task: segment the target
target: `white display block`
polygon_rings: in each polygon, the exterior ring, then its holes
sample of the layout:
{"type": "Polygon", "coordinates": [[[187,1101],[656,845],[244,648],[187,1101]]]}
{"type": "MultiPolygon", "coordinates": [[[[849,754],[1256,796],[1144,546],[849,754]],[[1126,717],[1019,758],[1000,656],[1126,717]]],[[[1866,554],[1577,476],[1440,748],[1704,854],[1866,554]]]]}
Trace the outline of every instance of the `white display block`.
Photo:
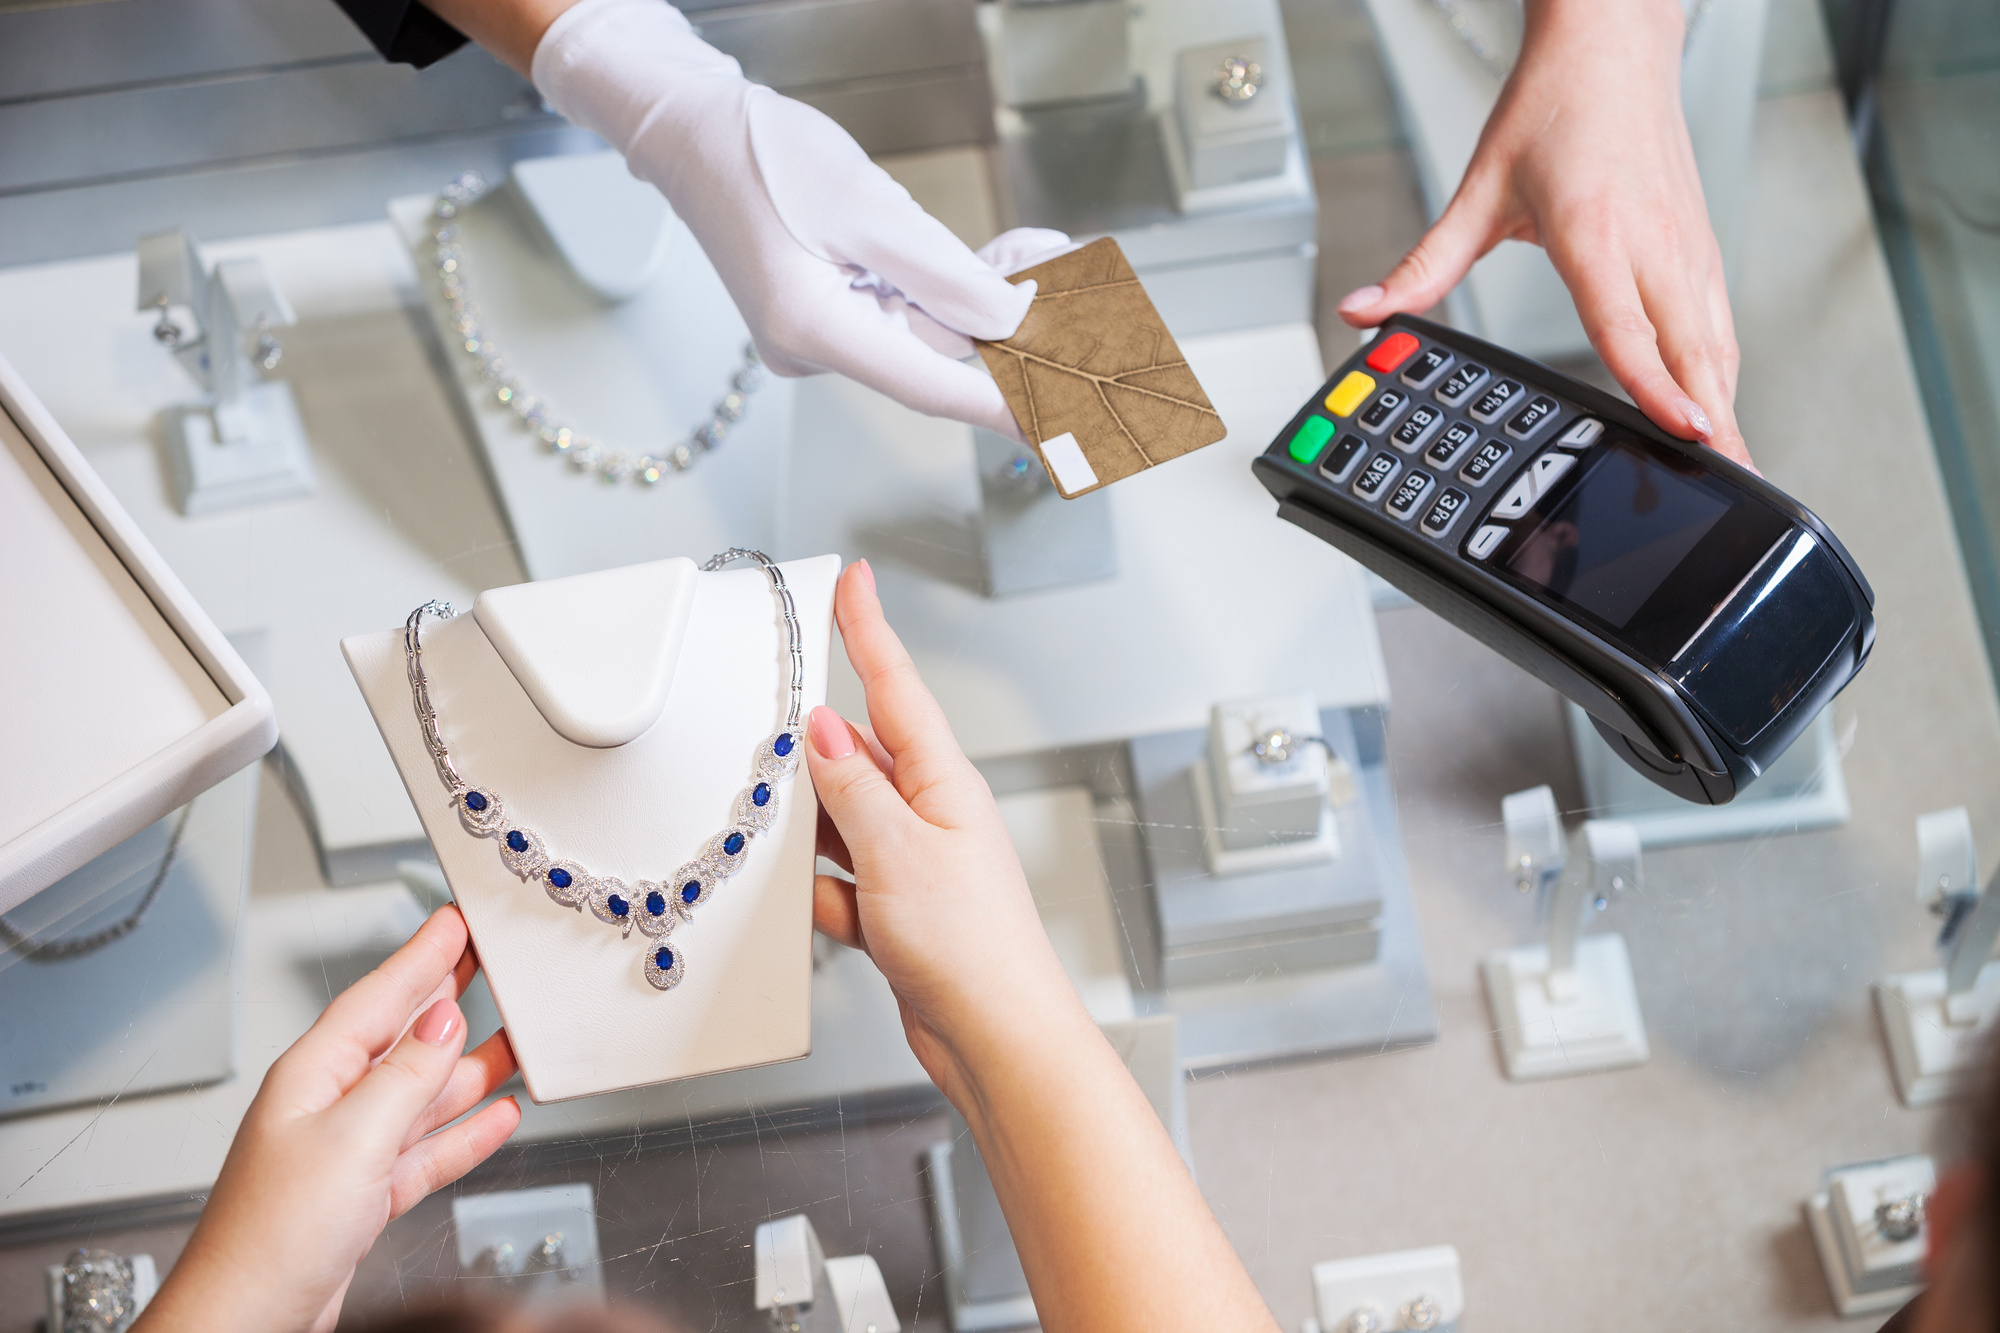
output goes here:
{"type": "Polygon", "coordinates": [[[1807,1219],[1836,1308],[1846,1318],[1897,1310],[1922,1289],[1921,1265],[1929,1240],[1928,1223],[1920,1223],[1914,1235],[1900,1239],[1885,1234],[1876,1214],[1880,1205],[1917,1196],[1927,1199],[1936,1189],[1935,1167],[1929,1156],[1918,1155],[1841,1167],[1827,1173],[1826,1187],[1805,1202],[1807,1219]]]}
{"type": "Polygon", "coordinates": [[[1065,0],[1058,2],[1003,3],[992,5],[996,39],[991,50],[997,94],[1006,106],[1027,107],[1123,95],[1133,88],[1128,29],[1133,14],[1127,0],[1065,0]]]}
{"type": "MultiPolygon", "coordinates": [[[[400,630],[346,638],[341,646],[407,787],[473,937],[532,1099],[549,1102],[801,1057],[811,1050],[811,908],[817,808],[804,764],[778,788],[779,809],[772,827],[754,841],[745,865],[669,938],[685,959],[685,980],[664,994],[647,983],[641,961],[650,943],[555,902],[505,869],[493,840],[468,835],[436,773],[415,717],[400,630]]],[[[783,722],[791,682],[785,628],[765,572],[754,567],[700,575],[659,721],[627,745],[578,746],[550,725],[472,615],[425,626],[424,659],[444,738],[462,777],[498,794],[511,815],[543,838],[553,854],[628,882],[667,879],[728,822],[734,803],[751,780],[753,751],[783,722]]],[[[803,631],[805,708],[824,700],[837,555],[784,565],[803,631]]],[[[593,580],[574,580],[570,599],[579,633],[620,609],[615,597],[627,582],[613,574],[605,604],[580,590],[593,580]]],[[[587,692],[610,678],[579,671],[556,685],[587,692]]]]}
{"type": "Polygon", "coordinates": [[[318,484],[292,388],[283,381],[268,381],[245,386],[236,402],[226,405],[175,407],[163,414],[175,486],[183,514],[196,516],[249,504],[259,504],[313,494],[318,484]],[[221,438],[225,429],[233,432],[233,438],[221,438]]]}
{"type": "Polygon", "coordinates": [[[1315,1310],[1312,1327],[1331,1333],[1348,1333],[1356,1316],[1372,1313],[1379,1322],[1372,1326],[1386,1331],[1413,1328],[1454,1329],[1463,1316],[1465,1302],[1458,1254],[1454,1246],[1442,1245],[1317,1263],[1311,1270],[1315,1310]]]}
{"type": "Polygon", "coordinates": [[[1576,945],[1576,966],[1571,972],[1550,974],[1548,946],[1540,944],[1492,953],[1482,963],[1482,974],[1508,1077],[1518,1081],[1601,1071],[1643,1064],[1650,1056],[1625,943],[1616,933],[1581,936],[1576,945]]]}
{"type": "Polygon", "coordinates": [[[1875,1003],[1884,1030],[1898,1092],[1906,1107],[1928,1106],[1964,1090],[1963,1082],[1980,1069],[1996,1017],[2000,1015],[2000,960],[1984,964],[1972,989],[1958,996],[1947,996],[1945,971],[1937,969],[1887,976],[1874,986],[1875,1003]]]}
{"type": "MultiPolygon", "coordinates": [[[[608,302],[602,288],[632,242],[613,229],[585,232],[567,211],[536,214],[534,204],[564,196],[542,181],[522,189],[496,189],[462,210],[456,220],[468,270],[464,275],[491,336],[516,372],[562,421],[611,451],[662,457],[704,422],[741,368],[749,333],[726,289],[686,226],[668,212],[656,277],[624,300],[608,302]]],[[[431,271],[433,195],[394,199],[388,210],[418,269],[425,308],[531,578],[542,579],[739,546],[772,550],[786,484],[795,384],[768,373],[721,445],[651,487],[581,474],[539,442],[479,377],[431,271]]],[[[605,152],[560,167],[563,192],[588,196],[598,211],[635,210],[635,185],[618,154],[605,152]]]]}
{"type": "Polygon", "coordinates": [[[1586,806],[1596,816],[1614,818],[1632,824],[1645,848],[1786,834],[1845,825],[1851,814],[1833,708],[1823,710],[1784,754],[1768,766],[1758,780],[1725,806],[1695,805],[1652,783],[1621,759],[1596,731],[1585,711],[1567,700],[1564,709],[1586,806]]]}
{"type": "Polygon", "coordinates": [[[12,908],[253,762],[276,742],[277,729],[270,699],[244,662],[12,367],[0,359],[0,566],[0,600],[7,628],[0,638],[0,912],[12,908]]]}

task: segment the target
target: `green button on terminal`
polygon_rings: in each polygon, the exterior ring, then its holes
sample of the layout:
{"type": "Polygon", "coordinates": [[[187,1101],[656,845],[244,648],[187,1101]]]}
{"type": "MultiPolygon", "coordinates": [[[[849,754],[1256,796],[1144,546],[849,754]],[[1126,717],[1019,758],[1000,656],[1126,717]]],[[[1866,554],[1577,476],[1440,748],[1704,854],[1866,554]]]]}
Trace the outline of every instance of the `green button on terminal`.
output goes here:
{"type": "Polygon", "coordinates": [[[1294,436],[1289,446],[1290,456],[1301,465],[1310,466],[1317,458],[1334,433],[1334,423],[1323,417],[1315,416],[1308,419],[1294,436]]]}

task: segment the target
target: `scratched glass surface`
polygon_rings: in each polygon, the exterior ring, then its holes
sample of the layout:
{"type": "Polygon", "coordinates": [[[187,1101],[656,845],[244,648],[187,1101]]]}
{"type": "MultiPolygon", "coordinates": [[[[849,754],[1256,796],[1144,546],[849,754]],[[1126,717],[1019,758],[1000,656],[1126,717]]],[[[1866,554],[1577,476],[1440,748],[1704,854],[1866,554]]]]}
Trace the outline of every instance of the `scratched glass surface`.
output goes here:
{"type": "MultiPolygon", "coordinates": [[[[1986,870],[2000,840],[2000,712],[1901,328],[1813,0],[1772,0],[1732,293],[1745,356],[1738,410],[1759,465],[1833,524],[1875,584],[1881,627],[1872,663],[1767,783],[1800,797],[1763,821],[1645,846],[1640,873],[1582,892],[1583,938],[1623,940],[1649,1053],[1635,1068],[1515,1081],[1482,964],[1547,939],[1550,885],[1518,890],[1501,800],[1547,785],[1574,876],[1588,877],[1584,823],[1644,816],[1623,789],[1593,788],[1593,742],[1553,692],[1379,582],[1366,609],[1300,605],[1294,614],[1363,627],[1328,650],[1382,663],[1375,697],[1320,705],[1294,732],[1317,729],[1340,760],[1337,857],[1272,877],[1205,877],[1194,768],[1208,739],[1208,649],[1241,630],[1236,606],[1150,585],[1142,489],[1185,459],[1105,492],[1121,586],[1151,600],[1161,637],[1145,688],[1174,701],[1151,726],[1059,748],[989,746],[980,757],[1070,978],[1167,1120],[1218,1218],[1283,1327],[1343,1317],[1314,1300],[1313,1264],[1438,1244],[1457,1247],[1469,1328],[1843,1329],[1801,1207],[1839,1165],[1955,1148],[1952,1113],[1900,1102],[1871,988],[1880,977],[1937,966],[1938,917],[1916,896],[1918,815],[1965,805],[1986,870]]],[[[42,1327],[46,1269],[83,1244],[174,1264],[260,1074],[329,1000],[409,936],[443,885],[369,725],[326,727],[283,700],[353,689],[333,639],[394,624],[418,601],[522,581],[530,571],[407,246],[380,209],[463,170],[572,145],[514,82],[444,70],[497,109],[482,133],[350,162],[372,191],[365,211],[308,218],[266,206],[208,255],[264,257],[298,309],[274,375],[292,385],[314,444],[318,497],[184,521],[170,501],[158,416],[190,388],[133,303],[130,251],[0,267],[0,348],[280,698],[283,750],[3,920],[25,939],[82,941],[144,915],[94,949],[38,958],[16,941],[0,958],[0,1332],[42,1327]],[[373,764],[369,800],[330,799],[322,769],[373,764]]],[[[902,1328],[1004,1327],[1033,1315],[1005,1228],[979,1192],[969,1136],[911,1060],[892,1010],[854,1006],[871,964],[823,942],[813,957],[821,1013],[862,1013],[769,1095],[689,1113],[684,1087],[540,1107],[492,1160],[390,1224],[355,1276],[341,1329],[457,1298],[611,1300],[691,1330],[765,1330],[754,1287],[758,1227],[803,1214],[827,1257],[872,1256],[902,1328]],[[524,1196],[516,1221],[474,1222],[504,1195],[524,1196]]],[[[1397,25],[1493,18],[1481,0],[1285,0],[1282,9],[1320,208],[1317,327],[1181,339],[1220,408],[1272,417],[1262,436],[1221,442],[1247,463],[1300,399],[1264,403],[1229,377],[1303,349],[1333,364],[1354,347],[1330,304],[1383,273],[1423,232],[1427,207],[1395,95],[1416,96],[1372,35],[1397,25]]],[[[969,440],[938,448],[893,407],[820,380],[797,385],[795,437],[766,518],[781,559],[833,550],[874,563],[891,622],[911,630],[987,598],[992,524],[1013,493],[985,489],[969,440]],[[820,423],[843,411],[899,443],[895,484],[820,423]]],[[[882,157],[935,213],[977,244],[998,226],[986,150],[961,146],[882,157]]],[[[546,297],[554,330],[509,340],[530,357],[611,308],[529,274],[483,274],[497,302],[546,297]]],[[[62,100],[7,55],[0,25],[0,142],[19,104],[62,100]]],[[[330,8],[298,38],[345,70],[363,55],[330,8]]],[[[1988,68],[1900,90],[1944,120],[1988,68]]],[[[1216,500],[1216,523],[1277,524],[1249,484],[1216,500]]],[[[163,227],[197,206],[176,166],[147,207],[163,227]]],[[[1014,598],[1053,620],[1079,591],[1060,582],[1014,598]]],[[[497,191],[483,227],[526,227],[523,206],[497,191]]],[[[1333,550],[1289,531],[1288,562],[1340,562],[1333,550]]],[[[1967,265],[1969,301],[2000,300],[1990,266],[1967,265]]],[[[465,1005],[475,1042],[498,1022],[478,988],[465,1005]]],[[[550,456],[545,487],[601,487],[550,456]]],[[[1304,659],[1268,674],[1290,690],[1322,675],[1304,659]]],[[[1084,657],[1074,641],[1035,646],[1058,665],[1084,657]]],[[[1911,1],[1897,21],[1914,25],[1950,8],[1911,1]]],[[[43,222],[83,203],[42,191],[43,222]]],[[[1561,366],[1609,387],[1599,365],[1561,366]]]]}

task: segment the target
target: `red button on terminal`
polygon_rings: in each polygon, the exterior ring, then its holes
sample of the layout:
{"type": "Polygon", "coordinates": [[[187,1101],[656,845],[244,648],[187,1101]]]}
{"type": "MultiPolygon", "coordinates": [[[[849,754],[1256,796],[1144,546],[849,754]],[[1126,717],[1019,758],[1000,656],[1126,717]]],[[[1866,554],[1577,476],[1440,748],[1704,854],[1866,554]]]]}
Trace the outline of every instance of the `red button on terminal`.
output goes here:
{"type": "Polygon", "coordinates": [[[1419,349],[1419,339],[1406,332],[1396,332],[1382,339],[1366,359],[1366,365],[1371,369],[1380,373],[1391,373],[1419,349]]]}

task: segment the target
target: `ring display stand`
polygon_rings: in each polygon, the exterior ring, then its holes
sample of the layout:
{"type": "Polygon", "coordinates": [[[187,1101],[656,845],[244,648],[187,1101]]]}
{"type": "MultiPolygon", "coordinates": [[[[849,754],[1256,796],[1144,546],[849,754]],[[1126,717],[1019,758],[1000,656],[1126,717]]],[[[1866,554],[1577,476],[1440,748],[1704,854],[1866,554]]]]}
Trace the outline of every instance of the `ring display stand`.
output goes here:
{"type": "Polygon", "coordinates": [[[1645,1063],[1649,1049],[1625,943],[1617,933],[1580,934],[1584,912],[1608,905],[1612,896],[1640,882],[1642,848],[1635,828],[1619,821],[1592,820],[1583,826],[1581,866],[1569,867],[1553,793],[1546,786],[1508,796],[1503,803],[1509,867],[1521,888],[1541,891],[1549,899],[1547,943],[1494,952],[1483,961],[1482,974],[1508,1077],[1518,1081],[1602,1071],[1645,1063]]]}
{"type": "Polygon", "coordinates": [[[1962,1079],[1977,1067],[2000,1007],[2000,962],[1989,961],[2000,932],[2000,874],[1980,892],[1971,823],[1964,807],[1921,815],[1917,822],[1919,850],[1917,897],[1945,919],[1937,945],[1944,958],[1944,967],[1883,977],[1873,989],[1899,1094],[1907,1107],[1933,1104],[1959,1091],[1962,1079]]]}
{"type": "Polygon", "coordinates": [[[1936,1189],[1935,1168],[1929,1156],[1916,1155],[1834,1168],[1825,1174],[1824,1187],[1805,1202],[1804,1209],[1834,1304],[1843,1318],[1877,1314],[1901,1308],[1922,1289],[1921,1262],[1930,1238],[1921,1203],[1936,1189]],[[1915,1204],[1913,1216],[1905,1218],[1902,1231],[1895,1231],[1880,1210],[1898,1201],[1915,1204]]]}

